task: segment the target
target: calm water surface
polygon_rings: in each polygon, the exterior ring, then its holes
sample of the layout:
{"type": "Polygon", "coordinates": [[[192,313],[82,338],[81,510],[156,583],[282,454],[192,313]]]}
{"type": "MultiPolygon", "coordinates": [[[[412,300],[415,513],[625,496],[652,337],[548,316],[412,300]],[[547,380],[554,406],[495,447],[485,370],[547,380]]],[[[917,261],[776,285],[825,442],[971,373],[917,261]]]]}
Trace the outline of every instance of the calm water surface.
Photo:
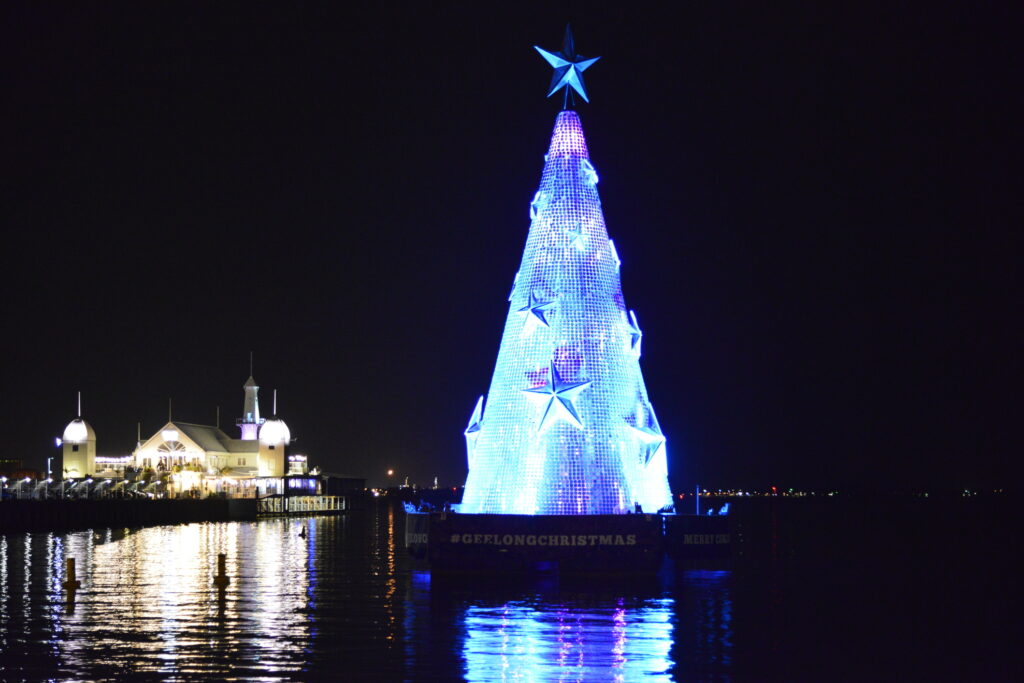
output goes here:
{"type": "Polygon", "coordinates": [[[86,680],[139,679],[583,681],[931,679],[983,673],[989,680],[1010,676],[1002,658],[1010,638],[999,639],[999,603],[989,580],[959,562],[943,568],[944,581],[934,584],[931,560],[917,565],[907,556],[866,559],[848,551],[812,553],[816,561],[800,562],[777,534],[745,560],[709,570],[666,566],[660,575],[644,578],[509,579],[438,576],[410,561],[402,551],[403,517],[393,506],[382,504],[344,517],[196,524],[116,531],[0,535],[0,671],[4,680],[86,680]],[[75,557],[82,586],[71,604],[62,589],[66,558],[75,557]],[[226,553],[231,584],[221,598],[212,583],[218,553],[226,553]]]}

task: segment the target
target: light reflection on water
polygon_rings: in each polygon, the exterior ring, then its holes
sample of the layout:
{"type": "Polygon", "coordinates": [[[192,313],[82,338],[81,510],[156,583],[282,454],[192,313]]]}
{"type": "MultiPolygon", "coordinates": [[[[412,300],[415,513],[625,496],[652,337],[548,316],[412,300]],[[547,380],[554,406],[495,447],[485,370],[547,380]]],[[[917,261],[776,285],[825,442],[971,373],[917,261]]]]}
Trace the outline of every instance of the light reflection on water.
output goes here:
{"type": "Polygon", "coordinates": [[[404,516],[387,504],[373,510],[336,518],[276,519],[253,522],[191,524],[132,530],[0,535],[0,678],[104,680],[129,676],[168,680],[193,679],[305,680],[371,676],[380,680],[665,680],[703,668],[710,661],[718,674],[729,671],[732,643],[728,573],[690,573],[643,582],[511,582],[489,578],[471,581],[437,575],[411,564],[401,547],[404,516]],[[82,586],[73,604],[65,599],[66,558],[75,557],[82,586]],[[231,582],[221,599],[213,583],[218,553],[225,553],[231,582]]]}
{"type": "Polygon", "coordinates": [[[31,670],[55,666],[63,675],[89,677],[129,671],[169,678],[205,673],[226,673],[251,664],[271,679],[301,669],[302,659],[293,655],[309,643],[310,620],[296,617],[307,607],[315,573],[308,571],[311,560],[310,545],[293,531],[294,521],[274,520],[257,523],[195,524],[149,528],[125,534],[111,531],[12,535],[0,541],[0,589],[5,619],[0,632],[0,650],[31,670]],[[212,583],[218,553],[226,553],[231,584],[221,598],[212,583]],[[70,603],[63,592],[67,557],[75,557],[81,588],[70,603]],[[9,579],[16,577],[20,584],[15,595],[9,579]],[[12,552],[10,539],[20,539],[20,548],[12,552]]]}
{"type": "Polygon", "coordinates": [[[493,607],[468,607],[465,614],[466,635],[463,654],[466,664],[466,679],[472,681],[515,680],[583,681],[594,680],[671,680],[669,654],[672,644],[671,599],[649,601],[627,609],[622,599],[614,606],[586,608],[566,606],[542,606],[511,602],[493,607]]]}

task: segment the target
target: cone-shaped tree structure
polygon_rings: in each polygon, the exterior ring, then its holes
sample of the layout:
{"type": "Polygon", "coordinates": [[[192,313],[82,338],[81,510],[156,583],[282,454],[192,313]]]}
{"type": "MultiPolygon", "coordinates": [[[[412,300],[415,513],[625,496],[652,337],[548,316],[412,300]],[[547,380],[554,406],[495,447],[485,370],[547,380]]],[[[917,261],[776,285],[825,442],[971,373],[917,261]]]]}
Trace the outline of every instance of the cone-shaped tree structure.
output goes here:
{"type": "Polygon", "coordinates": [[[590,161],[578,113],[567,109],[558,114],[539,189],[529,209],[532,221],[522,261],[509,301],[510,305],[489,394],[478,401],[466,431],[469,471],[461,511],[465,513],[540,514],[603,514],[631,512],[637,503],[650,513],[672,503],[667,478],[666,445],[645,388],[639,363],[641,335],[634,313],[627,310],[622,296],[617,252],[607,234],[597,189],[598,176],[590,161]]]}

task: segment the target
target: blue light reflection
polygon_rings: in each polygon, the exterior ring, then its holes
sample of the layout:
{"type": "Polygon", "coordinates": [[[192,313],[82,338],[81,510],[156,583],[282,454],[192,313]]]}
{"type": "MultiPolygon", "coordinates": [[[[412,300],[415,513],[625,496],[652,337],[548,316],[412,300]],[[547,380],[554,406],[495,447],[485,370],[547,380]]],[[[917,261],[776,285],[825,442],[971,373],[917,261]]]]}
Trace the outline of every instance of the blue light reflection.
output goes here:
{"type": "Polygon", "coordinates": [[[465,638],[462,646],[467,681],[513,680],[535,681],[554,680],[632,680],[669,681],[673,664],[669,656],[673,641],[672,609],[674,600],[666,598],[645,601],[638,606],[625,606],[623,599],[606,605],[581,607],[531,604],[513,601],[493,606],[469,606],[464,614],[465,638]]]}

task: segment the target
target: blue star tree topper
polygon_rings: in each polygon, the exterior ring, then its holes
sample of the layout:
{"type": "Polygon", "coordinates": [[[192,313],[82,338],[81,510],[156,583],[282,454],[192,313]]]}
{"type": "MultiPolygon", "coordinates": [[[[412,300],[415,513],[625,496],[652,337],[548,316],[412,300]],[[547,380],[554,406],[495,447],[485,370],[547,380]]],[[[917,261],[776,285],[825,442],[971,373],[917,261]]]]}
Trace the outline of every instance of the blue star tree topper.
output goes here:
{"type": "Polygon", "coordinates": [[[569,88],[576,91],[585,101],[589,102],[582,74],[588,68],[601,57],[585,58],[575,53],[574,41],[570,27],[567,25],[561,52],[551,52],[543,49],[538,46],[534,46],[539,53],[553,68],[554,72],[548,97],[553,95],[562,88],[566,87],[566,99],[568,98],[569,88]]]}

